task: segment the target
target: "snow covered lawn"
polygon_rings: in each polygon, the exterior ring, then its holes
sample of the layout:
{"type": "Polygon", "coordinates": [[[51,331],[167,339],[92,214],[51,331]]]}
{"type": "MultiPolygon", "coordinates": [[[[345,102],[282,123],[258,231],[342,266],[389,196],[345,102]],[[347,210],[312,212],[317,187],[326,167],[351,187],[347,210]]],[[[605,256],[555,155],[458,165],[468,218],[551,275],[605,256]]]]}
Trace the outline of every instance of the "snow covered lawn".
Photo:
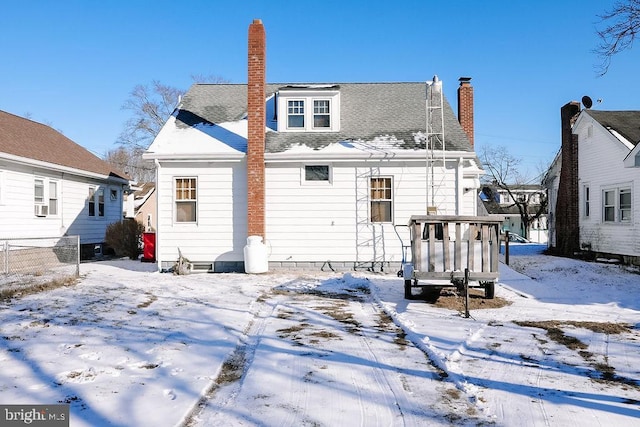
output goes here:
{"type": "Polygon", "coordinates": [[[510,268],[503,265],[495,294],[511,303],[503,308],[472,310],[470,319],[455,311],[417,300],[404,300],[402,280],[392,275],[322,273],[212,274],[177,276],[155,272],[155,265],[125,260],[81,264],[82,279],[78,284],[0,302],[0,404],[35,404],[70,403],[71,426],[225,426],[442,425],[595,426],[604,425],[631,426],[640,424],[640,274],[616,265],[596,264],[521,252],[513,249],[510,268]]]}

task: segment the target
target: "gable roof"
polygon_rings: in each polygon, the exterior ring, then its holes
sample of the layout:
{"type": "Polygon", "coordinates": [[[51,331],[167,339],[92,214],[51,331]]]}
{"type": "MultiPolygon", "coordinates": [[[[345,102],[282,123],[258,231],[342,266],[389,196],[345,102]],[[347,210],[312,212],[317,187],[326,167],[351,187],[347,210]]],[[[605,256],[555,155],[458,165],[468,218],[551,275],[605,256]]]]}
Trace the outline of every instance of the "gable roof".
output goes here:
{"type": "MultiPolygon", "coordinates": [[[[426,126],[426,82],[412,82],[408,83],[348,83],[312,84],[286,83],[266,85],[266,100],[274,103],[273,93],[293,87],[313,89],[322,86],[340,90],[341,121],[339,132],[267,132],[265,153],[277,153],[286,151],[295,145],[303,145],[316,150],[333,143],[345,141],[392,141],[394,148],[410,150],[424,148],[424,143],[416,139],[416,135],[424,135],[426,126]]],[[[194,84],[184,96],[176,115],[176,128],[183,129],[203,124],[207,125],[232,122],[243,120],[247,113],[247,84],[194,84]]],[[[445,133],[445,150],[450,151],[473,151],[466,135],[455,116],[449,103],[445,97],[443,110],[445,133]]],[[[273,117],[267,117],[267,122],[271,121],[273,117]]]]}
{"type": "Polygon", "coordinates": [[[110,165],[57,131],[43,124],[5,112],[0,110],[0,157],[3,153],[13,156],[47,163],[77,170],[105,176],[111,176],[127,180],[128,178],[124,173],[116,170],[110,165]]]}
{"type": "Polygon", "coordinates": [[[614,131],[622,136],[632,144],[636,146],[640,140],[640,111],[609,111],[585,110],[589,116],[590,116],[605,128],[610,131],[614,131]]]}

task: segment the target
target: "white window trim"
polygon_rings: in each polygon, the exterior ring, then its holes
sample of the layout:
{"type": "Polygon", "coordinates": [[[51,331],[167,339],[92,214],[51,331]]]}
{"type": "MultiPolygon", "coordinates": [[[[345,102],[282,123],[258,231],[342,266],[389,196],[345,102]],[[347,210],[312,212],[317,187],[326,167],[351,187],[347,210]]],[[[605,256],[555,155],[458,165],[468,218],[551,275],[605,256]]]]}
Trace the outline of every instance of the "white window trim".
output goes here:
{"type": "MultiPolygon", "coordinates": [[[[89,186],[89,190],[94,189],[93,196],[92,195],[94,206],[94,215],[91,215],[87,204],[87,214],[88,218],[96,220],[103,220],[107,217],[106,209],[107,211],[106,202],[106,197],[104,193],[104,188],[98,185],[98,186],[93,185],[89,186]],[[101,190],[103,193],[103,215],[99,215],[100,210],[99,207],[99,193],[101,190]]],[[[90,198],[87,196],[87,202],[90,203],[90,198]]]]}
{"type": "MultiPolygon", "coordinates": [[[[38,215],[34,212],[34,216],[39,217],[59,217],[61,208],[60,191],[60,181],[57,179],[48,178],[43,176],[35,175],[33,183],[34,183],[34,194],[35,192],[35,181],[42,181],[43,189],[43,198],[42,202],[35,202],[35,193],[33,201],[34,203],[34,208],[37,210],[46,208],[46,214],[38,215]],[[51,199],[50,188],[50,183],[56,183],[57,194],[56,195],[57,204],[56,208],[56,213],[54,214],[51,213],[50,199],[51,199]],[[41,206],[41,208],[37,208],[37,206],[41,206]]],[[[0,172],[0,180],[3,178],[0,172]]],[[[4,184],[0,181],[0,186],[4,184]]],[[[2,202],[0,199],[0,203],[2,202]]]]}
{"type": "Polygon", "coordinates": [[[300,169],[300,174],[301,185],[306,186],[327,186],[333,184],[333,168],[331,164],[318,162],[314,163],[303,164],[300,169]],[[328,166],[328,176],[329,174],[328,180],[306,180],[306,166],[328,166]]]}
{"type": "Polygon", "coordinates": [[[633,218],[634,214],[633,209],[634,204],[633,197],[633,186],[629,183],[612,186],[603,187],[601,191],[601,220],[603,224],[629,224],[633,223],[633,218]],[[628,190],[631,196],[630,213],[630,217],[627,219],[621,220],[620,192],[628,190]],[[614,192],[614,198],[613,205],[614,211],[614,221],[605,221],[605,192],[614,192]]]}
{"type": "Polygon", "coordinates": [[[336,132],[340,131],[340,92],[337,90],[311,90],[288,90],[279,92],[277,98],[277,115],[278,119],[277,132],[336,132]],[[304,117],[304,127],[288,128],[288,101],[304,101],[305,116],[304,117]],[[330,117],[330,127],[314,128],[314,101],[325,101],[329,101],[330,117]]]}
{"type": "Polygon", "coordinates": [[[368,211],[368,217],[369,223],[374,224],[384,224],[393,223],[394,219],[395,191],[394,193],[394,181],[393,176],[372,176],[368,178],[368,194],[369,198],[368,211]],[[371,179],[389,179],[390,181],[391,199],[373,199],[371,196],[371,179]],[[390,201],[391,206],[390,213],[391,218],[387,221],[372,221],[371,218],[372,214],[371,209],[371,204],[375,201],[386,201],[386,200],[390,201]]]}
{"type": "Polygon", "coordinates": [[[591,189],[589,184],[583,185],[582,198],[582,216],[585,218],[591,218],[592,205],[593,199],[592,201],[591,189]]]}
{"type": "MultiPolygon", "coordinates": [[[[197,176],[174,176],[172,180],[173,181],[172,185],[173,189],[172,195],[173,203],[173,225],[193,225],[198,223],[199,216],[198,212],[199,208],[199,203],[198,199],[200,194],[200,192],[198,184],[199,180],[197,176]],[[196,196],[194,200],[195,204],[195,221],[177,221],[177,205],[178,201],[176,193],[177,193],[177,188],[176,184],[178,179],[195,179],[195,184],[196,196]]],[[[190,199],[180,199],[180,201],[193,201],[190,199]]]]}

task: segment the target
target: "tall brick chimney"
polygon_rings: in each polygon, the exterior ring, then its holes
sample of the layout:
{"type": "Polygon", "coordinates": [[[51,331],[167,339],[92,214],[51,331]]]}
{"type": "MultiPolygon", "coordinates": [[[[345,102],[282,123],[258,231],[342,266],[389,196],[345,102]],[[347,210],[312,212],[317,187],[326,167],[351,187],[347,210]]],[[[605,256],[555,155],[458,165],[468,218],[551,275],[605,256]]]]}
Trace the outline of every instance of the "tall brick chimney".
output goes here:
{"type": "Polygon", "coordinates": [[[266,39],[264,27],[260,19],[254,19],[248,30],[248,70],[247,103],[248,119],[247,162],[248,236],[255,235],[265,237],[265,173],[264,158],[265,136],[265,107],[266,39]]]}
{"type": "Polygon", "coordinates": [[[556,230],[556,249],[560,255],[573,256],[579,249],[579,214],[578,161],[578,136],[572,133],[572,126],[577,115],[580,111],[580,103],[574,101],[566,104],[561,108],[561,154],[562,158],[556,208],[555,226],[556,230]]]}
{"type": "Polygon", "coordinates": [[[460,85],[458,89],[458,119],[463,129],[467,135],[472,149],[474,146],[474,119],[473,96],[473,88],[470,83],[471,77],[460,77],[459,79],[460,85]]]}

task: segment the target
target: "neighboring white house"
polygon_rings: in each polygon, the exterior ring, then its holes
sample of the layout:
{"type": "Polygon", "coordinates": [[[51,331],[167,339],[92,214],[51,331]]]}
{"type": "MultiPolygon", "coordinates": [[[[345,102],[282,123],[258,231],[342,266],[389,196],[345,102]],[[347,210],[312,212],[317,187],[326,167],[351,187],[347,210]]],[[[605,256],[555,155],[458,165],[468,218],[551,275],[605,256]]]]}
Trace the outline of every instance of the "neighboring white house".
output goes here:
{"type": "Polygon", "coordinates": [[[410,215],[432,213],[455,215],[476,215],[479,177],[484,173],[469,140],[473,137],[472,106],[472,89],[467,78],[461,79],[459,115],[472,119],[463,128],[446,100],[431,112],[426,108],[428,87],[441,91],[441,82],[393,83],[266,84],[264,74],[264,29],[256,20],[249,31],[249,84],[193,84],[143,157],[155,161],[157,205],[156,257],[160,270],[173,266],[180,253],[197,267],[209,271],[242,270],[247,236],[262,236],[267,244],[269,267],[349,268],[388,269],[401,263],[404,245],[410,245],[407,226],[410,215]],[[444,148],[441,133],[427,128],[427,122],[444,131],[444,148]],[[432,144],[424,145],[428,135],[432,144]]]}
{"type": "Polygon", "coordinates": [[[547,244],[548,238],[548,229],[547,210],[544,206],[546,196],[546,190],[542,185],[526,184],[514,185],[509,187],[511,194],[506,189],[498,188],[488,185],[483,188],[480,197],[488,213],[498,215],[504,216],[504,220],[502,231],[508,231],[527,238],[531,242],[547,244]],[[520,212],[519,207],[515,204],[519,203],[524,207],[525,201],[530,217],[535,217],[540,211],[542,212],[537,218],[533,219],[526,230],[520,212]]]}
{"type": "Polygon", "coordinates": [[[123,191],[129,186],[126,174],[113,170],[110,165],[50,127],[0,110],[0,239],[47,237],[58,237],[66,235],[79,235],[85,258],[93,255],[94,251],[101,251],[107,225],[122,219],[123,191]]]}
{"type": "MultiPolygon", "coordinates": [[[[640,144],[640,111],[600,111],[584,109],[573,117],[571,131],[573,140],[577,145],[577,165],[566,165],[567,161],[560,156],[556,161],[561,163],[560,171],[566,167],[572,168],[577,167],[577,187],[570,192],[577,196],[577,214],[579,225],[579,249],[596,255],[620,257],[624,262],[640,264],[640,144]]],[[[556,164],[556,173],[549,172],[546,177],[551,194],[562,193],[562,182],[556,178],[560,175],[556,164]]],[[[562,214],[563,205],[558,198],[558,203],[554,205],[556,216],[562,214]]]]}

